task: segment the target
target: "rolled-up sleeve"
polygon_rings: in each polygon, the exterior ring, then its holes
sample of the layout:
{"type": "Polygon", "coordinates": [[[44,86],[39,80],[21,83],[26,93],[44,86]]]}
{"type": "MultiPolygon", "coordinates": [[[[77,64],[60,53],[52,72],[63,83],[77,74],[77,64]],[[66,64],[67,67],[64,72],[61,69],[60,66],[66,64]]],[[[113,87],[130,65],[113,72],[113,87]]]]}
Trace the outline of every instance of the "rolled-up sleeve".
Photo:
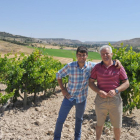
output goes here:
{"type": "Polygon", "coordinates": [[[62,77],[64,77],[68,75],[69,69],[69,65],[68,64],[65,66],[56,73],[56,79],[62,79],[62,77]]]}

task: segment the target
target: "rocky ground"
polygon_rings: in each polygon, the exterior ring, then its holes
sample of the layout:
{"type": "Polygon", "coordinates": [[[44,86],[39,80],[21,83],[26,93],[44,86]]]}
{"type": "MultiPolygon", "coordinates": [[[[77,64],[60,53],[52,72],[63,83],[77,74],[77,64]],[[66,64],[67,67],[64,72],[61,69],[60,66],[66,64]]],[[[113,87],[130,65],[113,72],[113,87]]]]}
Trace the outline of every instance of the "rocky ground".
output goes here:
{"type": "MultiPolygon", "coordinates": [[[[36,104],[29,102],[26,108],[23,108],[23,102],[19,99],[13,106],[12,102],[7,108],[3,114],[1,112],[0,117],[0,140],[53,140],[53,134],[57,117],[58,115],[59,109],[63,99],[62,93],[60,92],[58,87],[57,92],[57,93],[53,95],[49,98],[45,97],[42,95],[38,96],[36,104]]],[[[84,114],[84,118],[82,128],[82,135],[81,140],[95,140],[95,133],[96,117],[94,107],[95,109],[94,103],[94,99],[96,94],[89,89],[89,93],[87,101],[87,106],[84,114]]],[[[123,118],[123,124],[121,140],[140,140],[140,110],[135,110],[132,114],[127,116],[125,115],[123,118]]],[[[60,140],[74,140],[74,134],[75,112],[75,108],[73,107],[68,116],[64,124],[63,130],[62,133],[62,139],[60,140]]],[[[113,140],[113,134],[112,127],[108,124],[110,123],[106,123],[102,136],[101,140],[113,140]]],[[[67,63],[73,60],[71,59],[65,58],[53,57],[63,63],[67,63]]],[[[0,42],[0,49],[2,52],[2,46],[0,42]]],[[[2,88],[0,84],[0,90],[3,90],[3,86],[2,88]]],[[[94,60],[94,62],[98,62],[100,60],[94,60]]],[[[5,47],[3,50],[5,51],[5,47]]],[[[28,51],[26,50],[24,49],[24,51],[28,51]]]]}
{"type": "MultiPolygon", "coordinates": [[[[53,134],[57,117],[61,103],[63,99],[62,93],[60,91],[58,87],[56,94],[51,95],[51,97],[49,98],[42,96],[44,95],[37,96],[37,100],[36,104],[30,102],[24,110],[23,105],[21,100],[17,101],[15,105],[10,104],[3,114],[1,114],[0,119],[0,139],[3,140],[53,140],[53,134]]],[[[94,99],[96,94],[89,89],[89,93],[87,101],[87,106],[84,114],[84,118],[82,128],[82,135],[81,140],[95,140],[95,133],[96,117],[94,109],[94,99]]],[[[123,118],[123,124],[121,140],[140,140],[140,110],[135,110],[131,115],[125,116],[123,118]]],[[[74,134],[75,112],[75,108],[73,107],[68,116],[64,124],[63,130],[62,133],[62,140],[74,140],[74,134]]],[[[113,134],[112,127],[110,127],[106,122],[106,125],[101,139],[104,140],[113,140],[113,134]]]]}

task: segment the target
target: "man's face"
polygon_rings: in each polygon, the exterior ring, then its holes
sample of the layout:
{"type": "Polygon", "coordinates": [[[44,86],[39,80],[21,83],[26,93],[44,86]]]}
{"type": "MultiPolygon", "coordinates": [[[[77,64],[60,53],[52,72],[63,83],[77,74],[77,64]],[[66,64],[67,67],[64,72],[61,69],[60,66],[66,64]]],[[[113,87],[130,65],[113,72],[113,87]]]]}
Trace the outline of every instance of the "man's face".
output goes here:
{"type": "Polygon", "coordinates": [[[112,54],[109,48],[106,48],[102,50],[101,53],[101,57],[103,61],[104,62],[111,61],[112,60],[113,52],[112,54]]]}
{"type": "Polygon", "coordinates": [[[79,63],[85,63],[86,60],[88,56],[86,53],[82,53],[78,52],[76,55],[77,59],[79,63]]]}

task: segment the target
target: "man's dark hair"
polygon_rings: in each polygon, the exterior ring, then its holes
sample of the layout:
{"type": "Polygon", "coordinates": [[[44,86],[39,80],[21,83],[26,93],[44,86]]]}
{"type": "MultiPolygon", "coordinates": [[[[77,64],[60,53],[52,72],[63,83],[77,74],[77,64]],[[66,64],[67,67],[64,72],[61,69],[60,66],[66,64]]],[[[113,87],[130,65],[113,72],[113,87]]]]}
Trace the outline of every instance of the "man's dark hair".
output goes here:
{"type": "Polygon", "coordinates": [[[77,49],[76,54],[78,54],[78,52],[83,53],[84,53],[88,54],[88,50],[87,47],[83,46],[79,46],[77,49]]]}

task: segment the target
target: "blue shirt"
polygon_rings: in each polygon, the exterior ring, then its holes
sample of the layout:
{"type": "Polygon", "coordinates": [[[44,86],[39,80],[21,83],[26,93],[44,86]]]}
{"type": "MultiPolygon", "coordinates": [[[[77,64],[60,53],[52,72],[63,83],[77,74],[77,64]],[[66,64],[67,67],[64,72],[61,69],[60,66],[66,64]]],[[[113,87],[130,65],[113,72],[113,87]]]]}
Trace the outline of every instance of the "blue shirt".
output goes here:
{"type": "Polygon", "coordinates": [[[56,79],[62,79],[62,77],[64,77],[68,75],[69,77],[67,90],[68,92],[71,96],[72,97],[68,100],[73,101],[75,99],[76,99],[76,103],[80,103],[84,101],[87,97],[88,93],[88,88],[89,76],[90,78],[92,68],[97,64],[89,61],[87,63],[86,61],[84,67],[82,68],[80,68],[77,61],[75,62],[68,63],[65,67],[64,67],[56,73],[56,79]]]}

